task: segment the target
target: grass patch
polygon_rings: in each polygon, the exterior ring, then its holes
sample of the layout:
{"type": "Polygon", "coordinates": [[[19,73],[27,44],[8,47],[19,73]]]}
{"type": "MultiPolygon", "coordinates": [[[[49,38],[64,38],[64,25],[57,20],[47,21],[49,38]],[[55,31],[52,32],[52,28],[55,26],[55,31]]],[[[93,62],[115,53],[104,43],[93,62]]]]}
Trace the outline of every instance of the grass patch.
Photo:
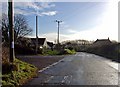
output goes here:
{"type": "Polygon", "coordinates": [[[76,53],[75,50],[71,49],[73,50],[67,49],[65,49],[67,55],[68,54],[75,54],[76,53]]]}
{"type": "Polygon", "coordinates": [[[36,76],[37,76],[37,71],[38,69],[34,66],[25,62],[23,62],[17,59],[16,58],[13,64],[11,64],[15,67],[11,67],[14,69],[8,73],[2,75],[2,87],[7,87],[5,86],[14,87],[18,87],[18,86],[23,84],[32,78],[36,76]]]}
{"type": "Polygon", "coordinates": [[[53,50],[45,50],[43,53],[43,55],[58,55],[59,53],[59,51],[55,50],[51,51],[53,50]]]}
{"type": "Polygon", "coordinates": [[[71,49],[64,49],[60,50],[52,50],[54,51],[50,50],[45,50],[43,53],[43,55],[62,55],[71,54],[75,54],[76,53],[74,49],[70,50],[71,49]]]}

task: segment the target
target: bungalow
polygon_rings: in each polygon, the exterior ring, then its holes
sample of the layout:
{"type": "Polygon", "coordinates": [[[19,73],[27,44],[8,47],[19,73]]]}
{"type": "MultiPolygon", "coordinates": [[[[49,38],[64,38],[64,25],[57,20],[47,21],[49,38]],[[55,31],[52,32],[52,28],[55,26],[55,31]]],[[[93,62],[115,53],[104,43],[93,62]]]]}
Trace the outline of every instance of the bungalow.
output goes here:
{"type": "MultiPolygon", "coordinates": [[[[51,42],[49,42],[45,39],[47,38],[38,38],[38,47],[42,47],[43,48],[44,47],[49,49],[53,49],[53,45],[55,45],[51,42]]],[[[32,44],[31,44],[34,48],[36,45],[36,38],[31,38],[32,44]]]]}
{"type": "Polygon", "coordinates": [[[48,48],[52,50],[53,50],[54,45],[53,42],[47,42],[48,48]]]}
{"type": "MultiPolygon", "coordinates": [[[[46,47],[47,48],[48,47],[47,43],[46,38],[38,38],[38,47],[46,47]]],[[[36,46],[36,38],[31,38],[31,43],[32,41],[31,46],[34,46],[32,47],[36,46]]]]}
{"type": "Polygon", "coordinates": [[[93,46],[98,46],[109,45],[113,43],[108,39],[110,38],[106,39],[97,39],[93,44],[93,46]]]}

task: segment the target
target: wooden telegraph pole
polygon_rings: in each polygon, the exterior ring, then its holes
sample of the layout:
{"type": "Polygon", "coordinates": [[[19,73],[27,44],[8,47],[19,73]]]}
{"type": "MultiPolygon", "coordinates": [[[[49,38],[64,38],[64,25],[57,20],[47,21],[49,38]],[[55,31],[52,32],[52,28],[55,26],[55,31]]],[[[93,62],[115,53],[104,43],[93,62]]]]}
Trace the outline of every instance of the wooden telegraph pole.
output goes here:
{"type": "Polygon", "coordinates": [[[14,35],[13,22],[14,18],[13,13],[13,0],[9,0],[8,3],[8,12],[9,26],[9,33],[10,45],[9,44],[10,48],[10,58],[9,60],[12,64],[15,58],[14,57],[14,35]]]}
{"type": "Polygon", "coordinates": [[[59,26],[62,21],[60,21],[56,20],[56,21],[58,24],[58,36],[57,43],[59,46],[59,26]]]}
{"type": "Polygon", "coordinates": [[[38,47],[38,16],[36,16],[36,53],[37,55],[38,47]]]}

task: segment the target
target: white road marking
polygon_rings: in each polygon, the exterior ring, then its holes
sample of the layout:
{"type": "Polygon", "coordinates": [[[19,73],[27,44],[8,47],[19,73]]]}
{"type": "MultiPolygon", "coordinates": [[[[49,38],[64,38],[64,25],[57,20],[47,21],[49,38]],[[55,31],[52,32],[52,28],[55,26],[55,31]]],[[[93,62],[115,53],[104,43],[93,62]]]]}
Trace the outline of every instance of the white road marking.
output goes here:
{"type": "Polygon", "coordinates": [[[72,75],[68,76],[64,76],[64,80],[63,78],[62,83],[70,84],[72,77],[72,75]]]}
{"type": "Polygon", "coordinates": [[[70,84],[70,79],[72,79],[72,75],[71,74],[69,81],[68,79],[68,84],[70,84]]]}
{"type": "Polygon", "coordinates": [[[64,76],[64,80],[63,78],[62,83],[64,83],[68,77],[69,76],[64,76]]]}
{"type": "Polygon", "coordinates": [[[53,66],[54,66],[64,60],[65,59],[63,59],[59,60],[59,61],[52,64],[46,67],[41,70],[37,71],[40,73],[53,66]]]}
{"type": "Polygon", "coordinates": [[[54,76],[52,76],[47,80],[46,79],[45,83],[49,82],[54,76]]]}

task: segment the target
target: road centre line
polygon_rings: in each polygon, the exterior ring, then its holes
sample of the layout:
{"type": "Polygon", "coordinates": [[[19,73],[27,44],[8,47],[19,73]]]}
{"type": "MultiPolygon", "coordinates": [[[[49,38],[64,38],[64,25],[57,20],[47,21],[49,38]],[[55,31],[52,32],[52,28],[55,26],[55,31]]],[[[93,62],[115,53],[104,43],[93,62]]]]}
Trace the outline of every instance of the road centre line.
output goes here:
{"type": "Polygon", "coordinates": [[[59,63],[65,59],[63,59],[59,60],[59,61],[52,64],[38,71],[40,73],[53,66],[59,63]]]}

